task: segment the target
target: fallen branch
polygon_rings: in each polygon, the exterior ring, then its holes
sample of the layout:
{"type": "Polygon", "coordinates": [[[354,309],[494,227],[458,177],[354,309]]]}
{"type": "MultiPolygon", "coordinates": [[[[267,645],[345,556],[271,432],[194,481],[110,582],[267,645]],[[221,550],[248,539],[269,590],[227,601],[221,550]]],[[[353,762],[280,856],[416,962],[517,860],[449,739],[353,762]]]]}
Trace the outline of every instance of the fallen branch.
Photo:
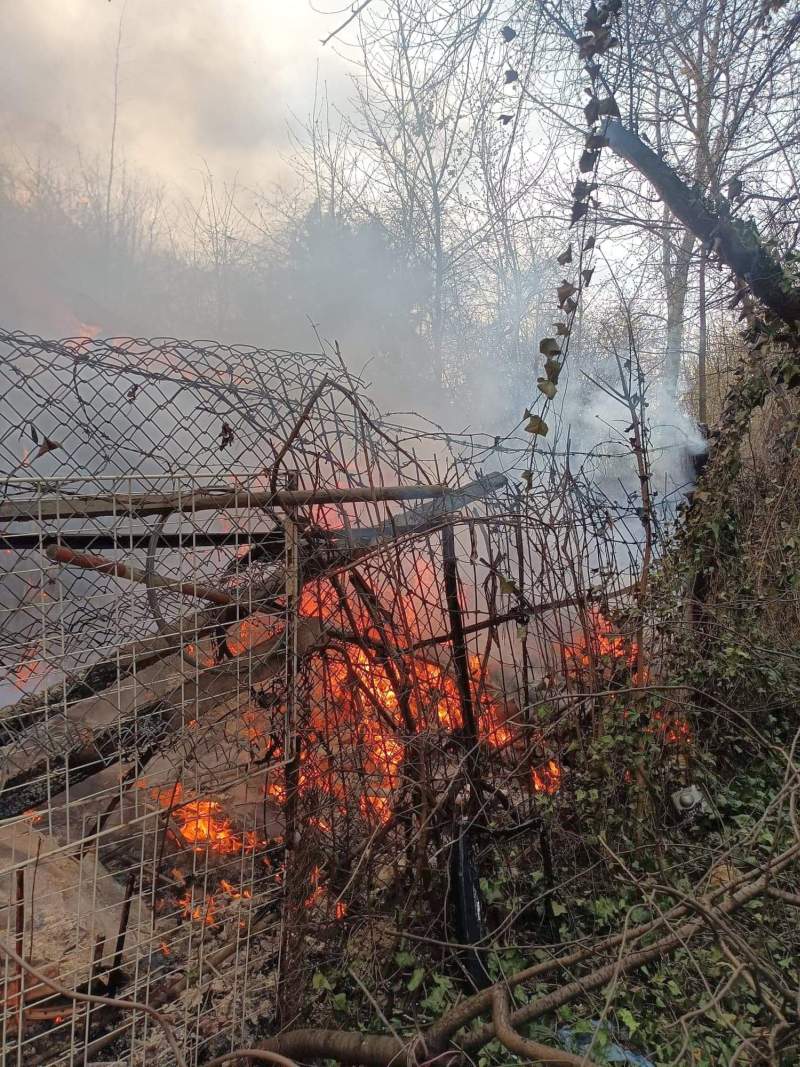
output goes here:
{"type": "Polygon", "coordinates": [[[498,1040],[510,1051],[545,1067],[598,1067],[595,1063],[586,1057],[572,1054],[523,1037],[512,1027],[507,989],[494,985],[492,993],[492,1016],[495,1033],[498,1040]]]}
{"type": "Polygon", "coordinates": [[[153,587],[169,589],[182,595],[207,600],[221,606],[234,604],[234,599],[224,590],[197,583],[183,582],[154,573],[150,575],[135,566],[107,559],[101,556],[79,553],[62,546],[50,546],[45,551],[45,555],[52,561],[76,567],[95,571],[153,587]]]}
{"type": "Polygon", "coordinates": [[[210,490],[169,494],[148,494],[42,497],[24,500],[8,500],[0,505],[0,521],[38,521],[44,519],[60,519],[131,515],[136,517],[170,512],[189,512],[275,507],[288,508],[312,505],[427,500],[443,498],[457,490],[445,485],[418,486],[386,486],[305,490],[287,490],[251,492],[243,488],[210,490]]]}
{"type": "MultiPolygon", "coordinates": [[[[498,1000],[511,989],[558,968],[566,968],[616,946],[638,941],[693,909],[682,903],[649,923],[604,940],[596,946],[532,966],[464,1000],[421,1034],[404,1042],[395,1037],[307,1028],[279,1034],[265,1042],[263,1047],[301,1060],[331,1058],[340,1062],[367,1067],[391,1067],[418,1062],[423,1053],[426,1060],[449,1056],[471,1058],[497,1036],[498,1000]],[[491,1010],[492,1022],[469,1034],[462,1040],[454,1040],[457,1032],[491,1010]]],[[[701,912],[646,947],[630,952],[505,1015],[501,1002],[498,1020],[507,1039],[524,1042],[528,1048],[506,1046],[527,1058],[535,1059],[529,1042],[516,1032],[519,1027],[540,1018],[630,972],[683,947],[700,932],[769,891],[775,876],[795,861],[800,853],[800,843],[796,843],[770,862],[703,898],[701,912]]],[[[552,1059],[559,1052],[540,1045],[539,1063],[590,1064],[585,1058],[552,1059]]]]}

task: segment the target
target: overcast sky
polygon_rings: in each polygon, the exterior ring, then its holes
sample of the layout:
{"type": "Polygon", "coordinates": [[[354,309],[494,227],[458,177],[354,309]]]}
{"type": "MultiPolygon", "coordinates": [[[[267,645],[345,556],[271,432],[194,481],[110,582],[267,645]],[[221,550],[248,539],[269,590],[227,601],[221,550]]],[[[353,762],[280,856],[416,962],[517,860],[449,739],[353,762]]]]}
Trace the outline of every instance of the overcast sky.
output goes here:
{"type": "Polygon", "coordinates": [[[6,151],[77,165],[80,157],[107,159],[113,111],[115,47],[121,13],[123,17],[120,63],[117,146],[121,157],[137,171],[189,192],[206,162],[217,178],[229,180],[236,172],[244,184],[259,184],[280,177],[284,171],[281,157],[288,153],[287,119],[292,110],[302,118],[311,110],[317,69],[332,98],[344,101],[348,94],[347,65],[321,38],[342,20],[342,4],[329,0],[267,0],[0,0],[0,30],[4,55],[0,70],[0,134],[6,151]]]}

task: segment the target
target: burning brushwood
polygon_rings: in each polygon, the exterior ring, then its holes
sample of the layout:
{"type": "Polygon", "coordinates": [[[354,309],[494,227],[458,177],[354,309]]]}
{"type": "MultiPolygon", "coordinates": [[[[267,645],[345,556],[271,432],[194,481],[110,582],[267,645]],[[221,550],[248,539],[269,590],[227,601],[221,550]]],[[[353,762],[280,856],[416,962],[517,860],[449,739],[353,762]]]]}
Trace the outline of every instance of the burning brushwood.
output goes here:
{"type": "MultiPolygon", "coordinates": [[[[167,624],[158,635],[139,639],[115,650],[112,656],[88,669],[84,677],[69,679],[67,689],[81,690],[82,685],[96,677],[104,681],[109,673],[118,671],[123,678],[135,664],[139,668],[173,653],[179,648],[215,633],[220,624],[231,623],[237,615],[255,613],[265,607],[269,612],[275,609],[275,597],[283,591],[285,576],[280,570],[264,585],[254,585],[248,590],[247,604],[237,603],[237,598],[225,589],[200,587],[193,583],[180,583],[116,561],[80,555],[57,545],[47,548],[47,555],[57,562],[109,574],[154,587],[176,590],[184,595],[204,597],[231,610],[225,611],[213,609],[185,616],[167,624]]],[[[421,534],[435,527],[448,515],[479,501],[506,484],[505,476],[494,474],[443,494],[434,494],[436,499],[372,527],[358,527],[334,531],[306,529],[301,536],[301,581],[310,581],[334,567],[347,565],[383,542],[406,535],[421,534]]],[[[59,683],[38,698],[26,698],[24,706],[12,705],[0,710],[0,723],[9,723],[23,715],[26,723],[50,703],[63,703],[65,686],[59,683]]],[[[276,531],[269,540],[267,562],[279,563],[285,552],[283,531],[276,531]]],[[[262,546],[258,543],[238,564],[243,569],[262,546]]]]}
{"type": "MultiPolygon", "coordinates": [[[[198,671],[196,662],[178,653],[132,674],[128,680],[68,707],[61,715],[51,715],[44,723],[27,731],[3,752],[5,758],[0,805],[0,817],[7,818],[40,805],[48,796],[97,773],[111,762],[146,762],[164,743],[167,737],[186,721],[198,719],[225,698],[237,695],[243,682],[252,687],[281,672],[284,664],[283,635],[279,634],[249,648],[246,665],[234,660],[208,665],[198,671]]],[[[320,641],[323,628],[311,620],[298,629],[298,643],[301,654],[320,641]]]]}

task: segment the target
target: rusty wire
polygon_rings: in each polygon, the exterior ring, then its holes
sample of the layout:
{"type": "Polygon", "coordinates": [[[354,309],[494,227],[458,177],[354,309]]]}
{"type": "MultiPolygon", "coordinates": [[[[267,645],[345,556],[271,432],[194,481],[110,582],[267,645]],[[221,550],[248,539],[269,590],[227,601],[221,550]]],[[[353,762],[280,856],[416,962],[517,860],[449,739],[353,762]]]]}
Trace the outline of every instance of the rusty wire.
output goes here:
{"type": "MultiPolygon", "coordinates": [[[[25,870],[24,927],[47,901],[34,888],[67,862],[77,911],[65,918],[74,938],[95,945],[93,960],[76,951],[61,983],[114,988],[111,942],[122,938],[125,994],[152,1007],[182,1004],[181,1040],[187,1063],[198,1064],[257,1038],[253,1004],[268,1002],[286,1018],[298,1010],[310,982],[309,941],[365,928],[375,899],[398,904],[410,931],[424,938],[453,937],[445,905],[450,843],[457,823],[510,834],[539,825],[537,788],[566,803],[570,783],[551,781],[572,731],[595,712],[586,677],[564,670],[564,653],[595,611],[623,593],[636,571],[638,539],[606,518],[612,503],[578,473],[565,479],[552,455],[527,493],[513,472],[526,446],[508,441],[501,457],[470,436],[454,437],[423,421],[401,423],[376,411],[335,353],[297,354],[158,339],[46,340],[0,333],[0,450],[6,474],[0,503],[28,501],[40,519],[3,524],[3,665],[0,722],[5,770],[0,793],[11,860],[0,860],[0,882],[20,862],[25,870]],[[456,495],[469,484],[483,487],[471,504],[349,503],[291,509],[301,538],[301,594],[295,606],[287,600],[284,512],[278,507],[196,510],[191,502],[208,489],[274,490],[289,483],[308,490],[447,484],[456,495]],[[453,524],[470,699],[476,706],[478,738],[464,744],[464,687],[459,688],[442,565],[441,525],[453,524]],[[53,562],[45,550],[55,544],[145,566],[145,582],[53,562]],[[228,591],[237,606],[209,608],[154,583],[154,575],[228,591]],[[117,501],[108,516],[44,516],[45,501],[76,502],[76,497],[117,501]],[[154,520],[136,514],[132,501],[142,493],[178,493],[182,507],[154,520]],[[290,692],[297,707],[298,768],[290,768],[284,714],[290,692]],[[549,694],[571,694],[547,722],[534,713],[549,694]],[[136,885],[125,930],[119,883],[136,885]],[[219,987],[215,967],[225,965],[230,987],[219,987]],[[437,909],[421,904],[437,885],[437,909]],[[104,901],[89,919],[86,901],[104,901]],[[188,999],[188,973],[198,994],[188,999]]],[[[35,1022],[3,1031],[8,1052],[60,1064],[67,1039],[87,1057],[114,1036],[132,1059],[152,1048],[147,1022],[69,1011],[51,1033],[35,1022]]],[[[0,904],[0,931],[14,927],[15,907],[0,904]]]]}

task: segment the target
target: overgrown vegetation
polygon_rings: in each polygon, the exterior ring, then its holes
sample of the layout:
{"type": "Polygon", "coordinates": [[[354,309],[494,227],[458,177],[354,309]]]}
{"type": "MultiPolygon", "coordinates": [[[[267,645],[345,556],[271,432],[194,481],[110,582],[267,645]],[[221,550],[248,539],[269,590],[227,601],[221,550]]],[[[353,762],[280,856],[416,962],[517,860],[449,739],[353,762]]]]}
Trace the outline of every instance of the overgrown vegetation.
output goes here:
{"type": "MultiPolygon", "coordinates": [[[[800,1049],[798,744],[800,693],[800,440],[795,63],[800,17],[784,5],[697,0],[681,6],[610,0],[579,12],[568,6],[398,3],[359,6],[356,39],[364,50],[357,116],[331,139],[319,112],[311,117],[296,165],[314,189],[300,207],[254,200],[245,226],[232,190],[219,199],[210,179],[193,221],[194,245],[149,243],[140,199],[121,196],[113,234],[98,185],[76,218],[74,193],[36,176],[6,181],[4,214],[38,245],[41,228],[86,240],[86,287],[94,291],[113,242],[119,282],[135,295],[126,312],[134,324],[167,278],[162,312],[176,334],[190,320],[226,337],[246,327],[280,337],[296,328],[301,300],[329,330],[340,313],[353,352],[374,355],[381,390],[401,403],[430,392],[432,414],[478,412],[489,377],[499,379],[490,418],[513,411],[528,439],[523,451],[511,435],[458,441],[488,467],[509,460],[516,483],[497,528],[519,516],[518,540],[487,560],[471,526],[471,565],[483,567],[488,637],[483,660],[465,683],[484,699],[502,614],[523,680],[506,709],[521,757],[500,787],[486,770],[503,764],[485,735],[465,754],[466,716],[441,750],[418,734],[404,808],[373,833],[382,845],[393,831],[396,856],[359,878],[354,855],[328,856],[322,877],[349,909],[320,930],[295,911],[298,971],[309,993],[259,1020],[263,1050],[299,1060],[376,1065],[534,1062],[571,1065],[619,1062],[619,1047],[658,1067],[796,1063],[800,1049]],[[453,902],[471,877],[483,909],[476,937],[460,940],[453,902]],[[699,477],[686,473],[689,418],[678,410],[679,395],[713,426],[707,465],[699,433],[691,442],[699,477]],[[569,138],[576,167],[554,181],[556,152],[569,138]],[[567,613],[528,627],[568,587],[567,613]],[[537,229],[530,218],[543,204],[549,217],[537,229]],[[588,422],[605,424],[608,435],[589,437],[588,422]],[[654,412],[669,431],[657,441],[654,412]]],[[[378,654],[397,707],[408,682],[391,610],[356,574],[349,597],[368,609],[368,622],[336,638],[378,654]]],[[[161,205],[150,201],[152,236],[161,205]]]]}

